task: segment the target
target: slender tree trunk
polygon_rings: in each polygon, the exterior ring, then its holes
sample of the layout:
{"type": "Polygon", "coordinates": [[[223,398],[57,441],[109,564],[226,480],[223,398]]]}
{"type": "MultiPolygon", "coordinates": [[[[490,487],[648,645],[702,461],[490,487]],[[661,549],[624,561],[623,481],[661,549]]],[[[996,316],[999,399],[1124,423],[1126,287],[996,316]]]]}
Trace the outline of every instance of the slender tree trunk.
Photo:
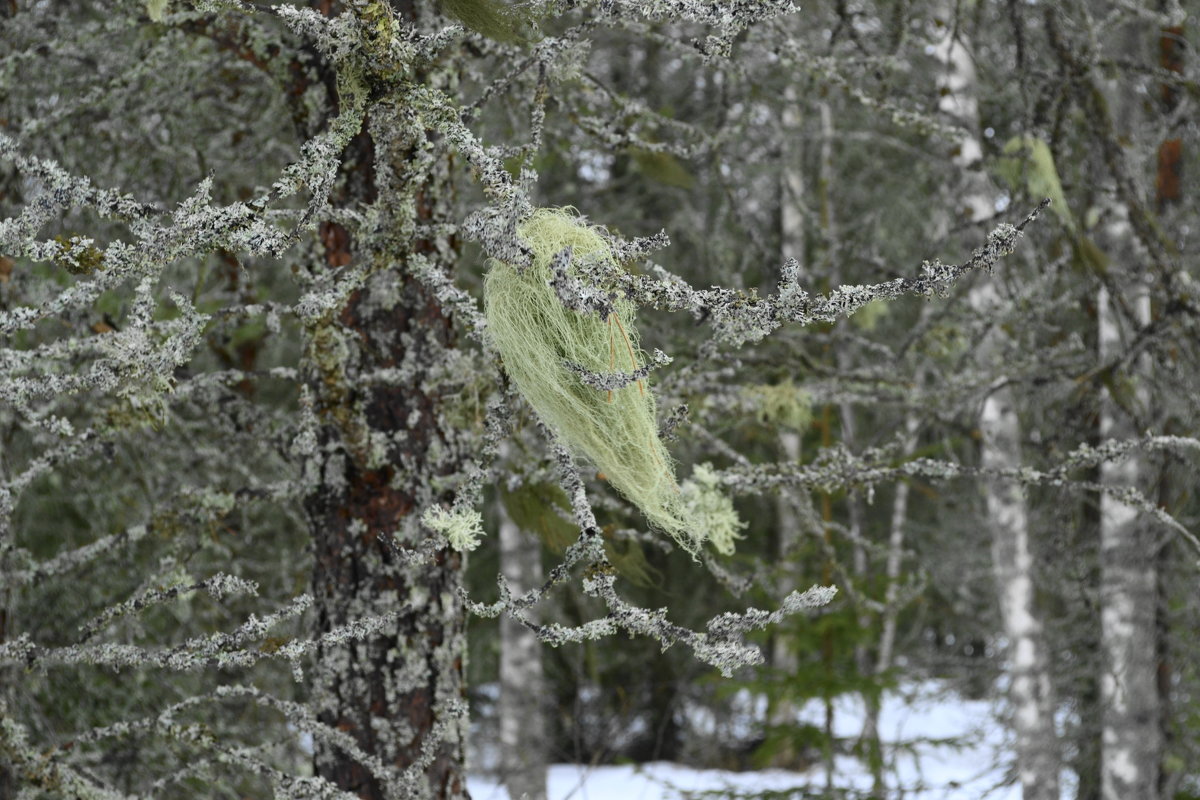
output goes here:
{"type": "MultiPolygon", "coordinates": [[[[1102,797],[1106,800],[1135,797],[1150,800],[1157,797],[1162,741],[1159,714],[1156,647],[1157,557],[1153,532],[1133,508],[1107,493],[1101,496],[1101,634],[1105,663],[1101,677],[1102,733],[1102,797]]],[[[1097,301],[1101,360],[1106,362],[1121,350],[1122,334],[1106,289],[1102,288],[1097,301]]],[[[1111,392],[1106,389],[1101,412],[1101,434],[1103,438],[1125,438],[1136,434],[1126,415],[1121,413],[1111,392]]],[[[1120,463],[1104,463],[1101,468],[1101,483],[1116,487],[1136,486],[1143,480],[1140,460],[1132,457],[1120,463]]],[[[1140,324],[1148,323],[1149,299],[1144,293],[1133,300],[1140,324]]],[[[1126,238],[1130,232],[1110,230],[1110,235],[1126,238]]],[[[1123,376],[1115,375],[1113,384],[1123,376]]]]}
{"type": "MultiPolygon", "coordinates": [[[[806,223],[803,209],[806,198],[801,141],[801,124],[795,86],[790,83],[785,90],[785,103],[781,117],[781,137],[782,145],[780,179],[780,231],[781,253],[784,260],[793,259],[803,267],[806,247],[806,223]]],[[[777,534],[776,555],[782,565],[794,557],[799,538],[800,525],[794,500],[785,490],[777,496],[777,534]]],[[[778,670],[794,671],[797,666],[791,643],[777,631],[772,640],[772,666],[778,670]]],[[[800,458],[802,435],[796,431],[781,429],[779,433],[780,450],[789,463],[797,463],[800,458]]],[[[785,596],[798,586],[788,570],[777,588],[778,596],[785,596]]],[[[790,703],[779,709],[779,721],[791,718],[792,708],[790,703]]]]}
{"type": "MultiPolygon", "coordinates": [[[[1159,698],[1157,645],[1158,557],[1154,532],[1135,509],[1104,492],[1100,502],[1101,587],[1101,640],[1104,659],[1100,682],[1102,717],[1101,797],[1105,800],[1134,797],[1152,800],[1158,797],[1163,745],[1159,698]]],[[[1141,274],[1145,260],[1134,235],[1128,209],[1122,204],[1112,204],[1102,231],[1102,246],[1112,259],[1107,276],[1122,290],[1123,298],[1111,297],[1107,282],[1097,293],[1098,348],[1101,363],[1110,363],[1124,351],[1134,330],[1150,322],[1150,296],[1141,274]]],[[[1145,385],[1149,363],[1139,358],[1127,367],[1110,372],[1100,403],[1100,438],[1132,438],[1140,434],[1150,405],[1145,385]]],[[[1119,463],[1104,462],[1099,469],[1104,486],[1147,488],[1150,482],[1142,459],[1132,456],[1119,463]]],[[[1109,85],[1115,127],[1144,117],[1142,101],[1114,82],[1109,85]]],[[[1141,39],[1130,29],[1125,42],[1127,54],[1137,56],[1141,39]]]]}
{"type": "MultiPolygon", "coordinates": [[[[789,564],[791,559],[795,558],[800,522],[795,506],[795,502],[785,491],[781,491],[776,501],[778,531],[776,541],[776,556],[779,564],[789,564]]],[[[775,670],[792,673],[797,669],[798,664],[793,645],[785,635],[777,631],[772,636],[771,665],[775,670]]],[[[801,436],[797,433],[785,430],[779,434],[780,449],[789,463],[799,463],[801,449],[801,436]]],[[[773,711],[769,723],[774,724],[787,724],[793,721],[794,706],[784,698],[773,711]]],[[[783,596],[796,589],[797,583],[789,570],[785,570],[775,590],[783,596]]]]}
{"type": "MultiPolygon", "coordinates": [[[[900,605],[899,599],[900,577],[904,543],[904,530],[907,523],[910,486],[909,482],[897,482],[893,498],[887,556],[885,569],[886,585],[880,640],[873,672],[877,683],[881,683],[885,674],[892,666],[900,605]]],[[[864,727],[862,737],[867,744],[867,758],[872,777],[873,791],[878,797],[885,797],[887,789],[884,777],[883,748],[878,729],[882,695],[875,693],[866,698],[864,727]]],[[[914,452],[919,424],[916,415],[911,411],[906,414],[905,429],[906,436],[902,451],[902,459],[907,460],[914,452]]]]}
{"type": "MultiPolygon", "coordinates": [[[[1015,737],[1017,769],[1025,800],[1058,800],[1060,763],[1054,721],[1050,680],[1042,640],[1042,628],[1035,606],[1027,508],[1019,487],[1011,482],[984,479],[983,488],[992,536],[993,569],[999,593],[999,607],[1008,645],[1008,668],[1011,679],[1008,694],[1015,737]]],[[[987,395],[980,414],[981,462],[988,469],[1017,469],[1022,464],[1020,426],[1013,392],[1000,381],[987,395]]],[[[967,49],[948,32],[937,49],[945,68],[940,109],[958,118],[972,131],[979,127],[974,67],[967,49]]],[[[962,204],[973,219],[985,219],[993,213],[988,183],[975,164],[982,158],[982,148],[976,136],[968,133],[959,142],[955,160],[967,176],[962,204]]],[[[970,302],[981,314],[990,315],[999,312],[999,298],[992,280],[983,280],[971,291],[970,302]]],[[[1003,333],[994,326],[979,347],[978,356],[985,362],[998,363],[1002,357],[1003,333]]]]}
{"type": "MultiPolygon", "coordinates": [[[[379,140],[365,130],[351,143],[335,196],[340,205],[357,209],[374,204],[374,227],[348,228],[329,221],[320,226],[327,268],[369,264],[376,273],[343,306],[308,326],[305,359],[309,397],[319,424],[317,444],[304,468],[312,489],[305,500],[315,554],[312,582],[318,634],[377,617],[395,615],[383,628],[369,635],[324,643],[317,653],[312,701],[322,722],[352,737],[368,758],[360,759],[318,740],[314,760],[315,773],[365,800],[399,796],[443,800],[466,797],[464,767],[463,671],[465,614],[460,596],[462,557],[456,550],[441,550],[428,557],[405,557],[401,548],[414,548],[425,536],[416,513],[438,499],[430,488],[437,477],[455,474],[466,460],[466,447],[454,440],[441,416],[444,401],[435,388],[437,371],[455,344],[451,321],[432,295],[415,278],[408,262],[418,257],[440,260],[454,257],[454,242],[398,238],[395,232],[442,221],[449,182],[444,158],[433,165],[413,198],[389,183],[411,157],[412,147],[402,134],[379,140]],[[411,785],[388,785],[363,760],[398,770],[414,769],[411,785]]],[[[369,130],[405,131],[403,112],[378,103],[369,130]]],[[[350,13],[334,3],[316,2],[322,13],[350,13]]]]}
{"type": "MultiPolygon", "coordinates": [[[[1160,548],[1156,567],[1157,589],[1156,614],[1156,646],[1160,736],[1163,753],[1169,753],[1173,744],[1171,688],[1174,671],[1170,643],[1170,576],[1176,557],[1173,541],[1167,540],[1160,548]]],[[[1172,210],[1183,198],[1183,161],[1182,138],[1169,136],[1160,143],[1157,158],[1155,204],[1157,211],[1167,225],[1172,210]]],[[[1169,72],[1183,74],[1186,38],[1184,28],[1180,25],[1165,27],[1160,31],[1158,53],[1160,67],[1169,72]]],[[[1174,500],[1174,482],[1172,478],[1180,468],[1180,463],[1168,456],[1159,473],[1159,504],[1170,513],[1174,500]]],[[[1182,97],[1179,88],[1164,82],[1160,88],[1160,110],[1164,118],[1174,114],[1182,97]]],[[[1184,775],[1183,770],[1169,770],[1164,761],[1159,779],[1159,793],[1164,798],[1174,797],[1177,785],[1184,775]]],[[[1171,433],[1172,420],[1168,420],[1164,433],[1171,433]]],[[[1159,2],[1159,11],[1166,11],[1166,3],[1159,2]]]]}
{"type": "MultiPolygon", "coordinates": [[[[993,535],[993,569],[1000,594],[1001,614],[1009,643],[1008,666],[1010,676],[1009,697],[1016,740],[1018,771],[1025,799],[1058,800],[1059,757],[1054,723],[1050,681],[1042,643],[1042,628],[1034,603],[1033,566],[1029,547],[1027,511],[1020,487],[1011,482],[986,481],[984,492],[993,535]]],[[[991,393],[985,402],[979,423],[982,436],[982,463],[985,468],[1004,470],[1016,469],[1021,465],[1020,430],[1011,392],[999,389],[991,393]]]]}
{"type": "MultiPolygon", "coordinates": [[[[820,143],[817,183],[817,194],[823,255],[828,262],[826,271],[831,285],[842,285],[840,233],[832,189],[835,183],[834,146],[837,136],[831,103],[821,101],[819,105],[820,143]]],[[[869,564],[864,538],[864,515],[860,496],[853,491],[846,497],[847,531],[852,551],[852,571],[860,586],[864,587],[869,564]]],[[[857,428],[854,404],[843,400],[838,405],[842,444],[855,450],[857,428]]],[[[864,637],[859,637],[854,656],[858,676],[864,683],[875,675],[870,652],[864,637]]],[[[877,752],[880,748],[876,718],[872,718],[869,711],[863,735],[869,735],[868,748],[877,752]]],[[[839,374],[847,374],[852,367],[845,348],[835,343],[833,358],[839,374]]],[[[871,613],[865,605],[858,608],[857,623],[864,631],[871,626],[871,613]]],[[[876,703],[872,690],[863,691],[863,702],[869,710],[876,703]]],[[[832,737],[832,702],[827,700],[827,734],[832,737]]],[[[847,325],[849,321],[843,320],[838,325],[847,325]]],[[[830,762],[828,774],[832,775],[832,766],[830,762]]]]}
{"type": "MultiPolygon", "coordinates": [[[[500,680],[501,686],[499,710],[502,775],[511,799],[546,800],[547,741],[545,733],[544,700],[546,693],[543,679],[542,646],[530,629],[503,614],[500,621],[500,680]]],[[[499,535],[501,552],[501,572],[515,593],[527,591],[542,582],[541,552],[537,539],[522,532],[508,516],[503,504],[499,504],[501,519],[499,535]]]]}
{"type": "MultiPolygon", "coordinates": [[[[835,136],[831,105],[827,102],[821,102],[818,107],[821,128],[816,194],[818,201],[822,259],[827,261],[831,286],[840,284],[840,270],[838,266],[838,231],[831,190],[833,183],[833,145],[835,136]]],[[[827,791],[833,792],[835,780],[834,724],[835,710],[832,696],[825,696],[825,770],[827,791]]],[[[826,405],[822,417],[822,448],[829,448],[833,445],[831,408],[826,405]]],[[[832,670],[835,644],[831,632],[823,633],[822,649],[826,670],[832,670]]],[[[855,530],[858,519],[855,496],[851,495],[848,499],[851,534],[855,540],[854,547],[859,548],[861,526],[855,530]]],[[[822,517],[827,524],[833,521],[832,497],[826,492],[822,498],[822,517]]],[[[823,569],[822,582],[827,585],[833,581],[833,560],[827,556],[823,569]]],[[[824,534],[826,548],[832,549],[832,527],[826,526],[824,534]]],[[[843,365],[843,357],[835,346],[832,354],[835,365],[840,369],[843,365]]],[[[843,426],[847,425],[845,413],[846,405],[842,403],[838,410],[843,426]]]]}
{"type": "MultiPolygon", "coordinates": [[[[800,121],[795,87],[789,84],[785,91],[785,103],[781,117],[781,137],[782,145],[780,177],[780,237],[782,256],[804,265],[806,239],[803,206],[805,199],[805,186],[800,139],[800,121]]],[[[776,540],[776,556],[779,564],[788,566],[795,557],[800,535],[800,522],[793,497],[784,489],[776,498],[777,525],[776,540]]],[[[793,675],[798,667],[794,643],[777,629],[771,639],[771,667],[778,672],[793,675]]],[[[771,707],[767,721],[770,726],[795,725],[795,706],[785,694],[771,707]]],[[[780,450],[788,463],[799,463],[803,436],[798,432],[782,428],[779,433],[780,450]]],[[[791,569],[784,568],[775,589],[777,596],[785,596],[798,587],[791,569]]],[[[785,767],[795,764],[796,754],[792,747],[779,751],[772,761],[772,766],[785,767]]]]}

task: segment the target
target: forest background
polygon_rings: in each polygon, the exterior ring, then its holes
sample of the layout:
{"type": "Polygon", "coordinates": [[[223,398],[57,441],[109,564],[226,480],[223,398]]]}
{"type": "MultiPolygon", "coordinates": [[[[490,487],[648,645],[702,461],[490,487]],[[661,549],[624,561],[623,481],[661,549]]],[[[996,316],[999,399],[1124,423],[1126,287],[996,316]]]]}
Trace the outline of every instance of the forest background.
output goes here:
{"type": "Polygon", "coordinates": [[[812,796],[894,796],[897,744],[879,737],[883,693],[934,682],[966,698],[996,698],[1012,743],[1004,768],[1027,797],[1200,797],[1196,470],[1198,382],[1196,227],[1194,4],[1173,2],[700,2],[673,0],[248,3],[239,0],[0,3],[0,797],[463,797],[468,716],[498,749],[509,790],[537,797],[546,761],[666,760],[732,768],[824,765],[851,754],[874,776],[871,791],[822,783],[812,796]],[[502,266],[532,275],[569,319],[599,327],[601,347],[557,378],[608,427],[651,412],[649,433],[620,456],[656,460],[666,517],[544,412],[509,367],[483,283],[502,266]],[[602,231],[597,257],[575,239],[530,243],[533,209],[570,206],[602,231]],[[835,736],[835,701],[856,696],[867,711],[857,736],[835,736]],[[814,700],[826,709],[824,724],[800,723],[794,711],[814,700]]]}

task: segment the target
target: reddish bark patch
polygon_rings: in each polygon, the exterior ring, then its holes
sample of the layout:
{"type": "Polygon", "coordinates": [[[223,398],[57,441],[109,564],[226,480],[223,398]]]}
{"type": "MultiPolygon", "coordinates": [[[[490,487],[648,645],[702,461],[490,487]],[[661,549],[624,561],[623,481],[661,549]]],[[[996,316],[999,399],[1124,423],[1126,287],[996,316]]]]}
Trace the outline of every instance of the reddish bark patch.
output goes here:
{"type": "Polygon", "coordinates": [[[1176,138],[1167,140],[1161,143],[1158,150],[1158,167],[1156,175],[1156,199],[1160,210],[1167,205],[1180,201],[1182,197],[1182,139],[1176,138]]]}
{"type": "Polygon", "coordinates": [[[343,226],[333,222],[326,221],[319,224],[319,233],[325,252],[325,257],[327,265],[335,268],[347,265],[353,260],[350,251],[350,236],[343,226]]]}

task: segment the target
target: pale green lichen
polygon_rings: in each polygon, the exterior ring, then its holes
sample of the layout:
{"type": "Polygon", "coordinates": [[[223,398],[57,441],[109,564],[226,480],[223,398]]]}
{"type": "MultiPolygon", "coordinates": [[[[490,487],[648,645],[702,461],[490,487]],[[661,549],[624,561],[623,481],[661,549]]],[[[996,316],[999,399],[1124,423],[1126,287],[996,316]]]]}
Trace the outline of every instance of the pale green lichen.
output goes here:
{"type": "Polygon", "coordinates": [[[742,538],[740,532],[748,526],[739,518],[730,498],[720,491],[718,478],[710,464],[704,463],[696,466],[690,479],[682,484],[681,493],[687,515],[717,551],[723,555],[732,555],[735,550],[735,540],[742,538]]]}
{"type": "Polygon", "coordinates": [[[428,528],[445,536],[453,548],[466,553],[477,548],[484,533],[480,514],[473,510],[447,510],[437,505],[426,511],[422,518],[422,523],[428,528]]]}
{"type": "Polygon", "coordinates": [[[168,4],[168,0],[145,0],[145,4],[148,16],[154,22],[162,22],[165,16],[168,4]]]}
{"type": "Polygon", "coordinates": [[[493,259],[485,281],[485,309],[490,337],[503,358],[505,370],[541,419],[576,453],[588,457],[612,486],[636,505],[652,523],[694,554],[702,542],[684,509],[669,453],[659,438],[654,397],[643,379],[608,391],[590,387],[581,376],[581,371],[605,376],[615,372],[632,373],[651,361],[639,348],[634,304],[620,296],[606,297],[600,288],[583,284],[575,265],[600,260],[617,269],[609,240],[568,210],[538,209],[518,227],[518,235],[532,253],[532,263],[523,269],[493,259]],[[565,290],[575,292],[583,310],[569,309],[554,285],[564,286],[564,276],[551,267],[556,259],[565,263],[566,281],[578,281],[565,290]]]}
{"type": "Polygon", "coordinates": [[[743,391],[755,410],[759,422],[772,426],[782,426],[803,432],[812,422],[812,395],[804,389],[795,385],[790,378],[775,384],[765,384],[748,386],[743,391]]]}

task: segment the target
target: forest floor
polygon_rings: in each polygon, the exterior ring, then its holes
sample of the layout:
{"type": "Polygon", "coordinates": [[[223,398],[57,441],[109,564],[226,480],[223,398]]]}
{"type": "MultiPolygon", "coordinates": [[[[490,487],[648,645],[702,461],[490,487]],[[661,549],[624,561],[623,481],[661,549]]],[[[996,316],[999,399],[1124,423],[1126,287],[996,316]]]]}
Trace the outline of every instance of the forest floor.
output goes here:
{"type": "MultiPolygon", "coordinates": [[[[997,715],[1003,711],[992,701],[966,699],[931,682],[907,687],[885,695],[878,728],[885,748],[887,797],[917,800],[1018,800],[1021,790],[1011,780],[1011,748],[997,715]]],[[[728,797],[849,798],[867,797],[872,786],[870,771],[863,761],[851,755],[836,755],[831,776],[822,762],[803,772],[772,769],[741,772],[697,768],[666,762],[605,766],[555,764],[548,770],[548,800],[675,800],[728,797]]],[[[833,730],[836,740],[852,743],[861,735],[864,713],[861,698],[844,697],[834,702],[833,730]]],[[[511,800],[497,775],[473,774],[468,783],[473,800],[511,800]]],[[[822,726],[826,715],[823,702],[814,701],[797,711],[798,721],[822,726]]]]}

